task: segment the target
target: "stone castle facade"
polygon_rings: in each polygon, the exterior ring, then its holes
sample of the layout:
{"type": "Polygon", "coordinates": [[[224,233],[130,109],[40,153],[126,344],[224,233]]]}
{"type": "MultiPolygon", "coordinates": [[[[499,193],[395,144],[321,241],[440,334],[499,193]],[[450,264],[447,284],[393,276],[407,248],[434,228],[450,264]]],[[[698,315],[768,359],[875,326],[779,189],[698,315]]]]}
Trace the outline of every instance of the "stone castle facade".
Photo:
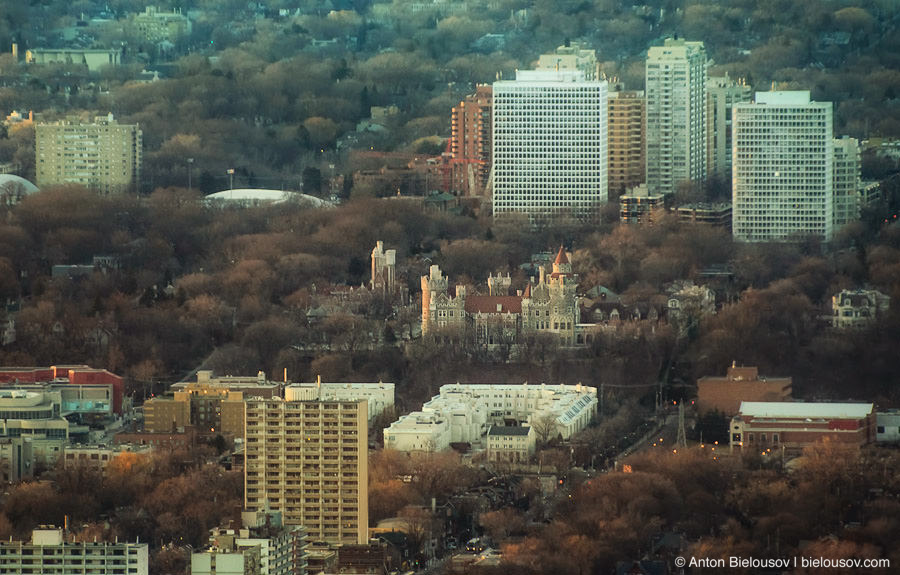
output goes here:
{"type": "Polygon", "coordinates": [[[449,292],[449,281],[437,265],[432,265],[429,275],[421,277],[422,299],[422,335],[470,343],[484,347],[522,344],[539,334],[550,334],[557,337],[560,346],[573,346],[581,343],[580,330],[597,326],[580,326],[580,309],[576,295],[577,277],[562,246],[548,275],[543,267],[537,282],[531,281],[514,295],[510,295],[511,280],[509,276],[490,276],[487,282],[489,295],[468,294],[465,286],[456,286],[455,295],[449,292]]]}

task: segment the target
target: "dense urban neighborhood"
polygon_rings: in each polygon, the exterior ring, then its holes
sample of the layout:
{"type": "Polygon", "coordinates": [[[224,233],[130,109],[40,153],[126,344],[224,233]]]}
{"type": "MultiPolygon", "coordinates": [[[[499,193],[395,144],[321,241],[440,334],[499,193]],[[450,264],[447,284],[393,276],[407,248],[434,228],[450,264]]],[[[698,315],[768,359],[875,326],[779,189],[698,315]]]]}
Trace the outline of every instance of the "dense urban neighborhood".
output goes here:
{"type": "Polygon", "coordinates": [[[900,382],[894,360],[900,345],[900,10],[892,0],[648,0],[643,3],[560,0],[213,0],[0,2],[0,529],[0,573],[213,575],[478,574],[892,573],[900,563],[900,382]]]}

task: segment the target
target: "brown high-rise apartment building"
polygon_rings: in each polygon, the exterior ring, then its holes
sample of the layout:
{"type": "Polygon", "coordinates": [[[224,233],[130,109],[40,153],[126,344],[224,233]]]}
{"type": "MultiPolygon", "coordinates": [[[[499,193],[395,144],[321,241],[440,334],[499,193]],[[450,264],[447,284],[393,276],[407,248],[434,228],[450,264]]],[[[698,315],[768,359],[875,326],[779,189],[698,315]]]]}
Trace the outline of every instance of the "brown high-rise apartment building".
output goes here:
{"type": "Polygon", "coordinates": [[[645,100],[643,91],[631,91],[617,90],[609,92],[608,107],[608,193],[610,197],[617,196],[645,182],[645,100]]]}
{"type": "Polygon", "coordinates": [[[491,85],[477,85],[475,94],[467,96],[460,104],[452,109],[451,126],[451,138],[449,144],[449,191],[457,195],[466,196],[485,196],[491,166],[492,144],[491,145],[493,96],[491,85]]]}
{"type": "Polygon", "coordinates": [[[279,398],[246,400],[245,421],[246,437],[244,477],[245,481],[245,509],[252,510],[268,509],[281,512],[284,525],[305,525],[311,539],[337,543],[363,544],[368,540],[367,401],[286,401],[279,398]]]}

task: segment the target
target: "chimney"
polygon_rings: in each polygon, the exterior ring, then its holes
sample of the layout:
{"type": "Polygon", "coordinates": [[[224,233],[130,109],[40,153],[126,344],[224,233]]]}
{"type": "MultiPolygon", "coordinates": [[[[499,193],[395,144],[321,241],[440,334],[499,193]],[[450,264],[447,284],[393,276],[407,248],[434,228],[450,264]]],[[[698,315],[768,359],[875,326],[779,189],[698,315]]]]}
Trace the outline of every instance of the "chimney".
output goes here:
{"type": "Polygon", "coordinates": [[[545,269],[542,265],[539,268],[540,275],[539,276],[539,283],[544,285],[545,281],[545,269]]]}

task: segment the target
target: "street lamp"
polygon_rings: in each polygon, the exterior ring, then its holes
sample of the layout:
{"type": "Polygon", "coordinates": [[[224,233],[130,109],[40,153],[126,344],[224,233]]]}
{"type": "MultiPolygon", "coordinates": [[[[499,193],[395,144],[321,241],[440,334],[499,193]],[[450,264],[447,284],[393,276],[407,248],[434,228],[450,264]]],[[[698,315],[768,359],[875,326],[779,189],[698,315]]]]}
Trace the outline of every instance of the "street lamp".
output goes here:
{"type": "Polygon", "coordinates": [[[233,178],[235,171],[233,168],[229,168],[226,172],[229,176],[229,189],[233,191],[233,178]]]}
{"type": "Polygon", "coordinates": [[[190,192],[192,189],[192,166],[194,162],[194,158],[187,158],[188,181],[188,188],[190,192]]]}

